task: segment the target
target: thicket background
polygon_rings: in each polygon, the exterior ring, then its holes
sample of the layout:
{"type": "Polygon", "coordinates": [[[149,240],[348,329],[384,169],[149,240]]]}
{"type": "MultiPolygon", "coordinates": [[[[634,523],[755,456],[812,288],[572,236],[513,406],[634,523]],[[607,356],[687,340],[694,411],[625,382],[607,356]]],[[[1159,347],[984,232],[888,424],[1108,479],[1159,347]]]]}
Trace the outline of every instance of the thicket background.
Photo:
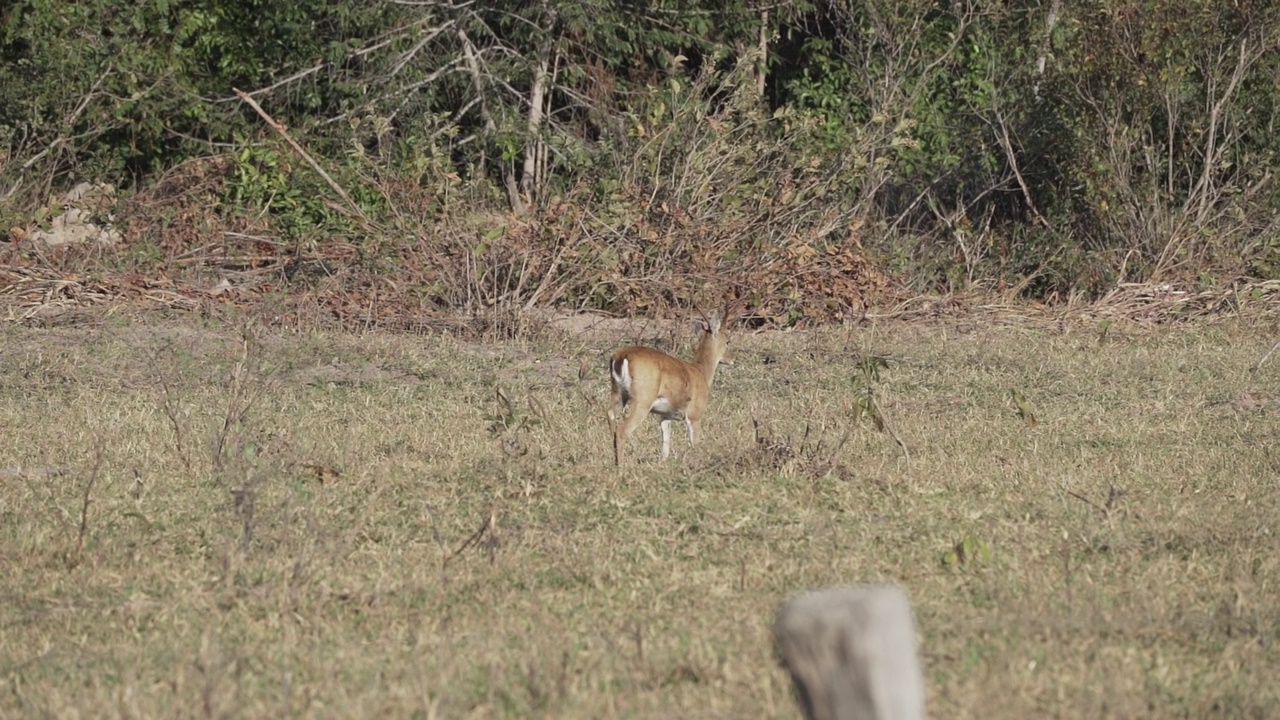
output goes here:
{"type": "Polygon", "coordinates": [[[518,311],[545,306],[654,314],[728,290],[750,296],[760,317],[779,323],[847,317],[869,304],[911,293],[972,290],[1047,299],[1100,293],[1129,281],[1207,286],[1239,278],[1280,278],[1280,193],[1273,173],[1280,144],[1280,8],[1268,0],[1049,0],[623,1],[145,0],[141,2],[21,0],[0,10],[0,217],[11,236],[0,262],[67,273],[91,260],[103,283],[130,276],[186,287],[230,278],[241,296],[309,292],[315,306],[344,320],[377,321],[404,313],[518,311]],[[117,248],[45,251],[22,239],[59,211],[58,193],[81,181],[110,183],[120,192],[100,213],[123,231],[117,248]]]}

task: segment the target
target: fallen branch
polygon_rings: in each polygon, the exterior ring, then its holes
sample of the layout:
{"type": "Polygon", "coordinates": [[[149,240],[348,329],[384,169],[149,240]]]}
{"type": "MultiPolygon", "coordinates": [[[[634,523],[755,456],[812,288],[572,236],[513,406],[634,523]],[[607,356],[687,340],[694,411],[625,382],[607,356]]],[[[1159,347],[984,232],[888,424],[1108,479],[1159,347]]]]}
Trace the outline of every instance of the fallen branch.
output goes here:
{"type": "Polygon", "coordinates": [[[446,569],[450,563],[468,549],[477,546],[487,533],[491,535],[488,544],[490,552],[490,559],[493,560],[493,554],[497,546],[496,537],[492,536],[496,529],[496,508],[491,510],[490,514],[475,532],[471,535],[452,553],[443,560],[442,569],[446,569]]]}
{"type": "Polygon", "coordinates": [[[1256,365],[1253,370],[1254,373],[1258,372],[1266,363],[1277,348],[1280,348],[1280,342],[1278,342],[1272,346],[1270,350],[1266,352],[1256,365]]]}

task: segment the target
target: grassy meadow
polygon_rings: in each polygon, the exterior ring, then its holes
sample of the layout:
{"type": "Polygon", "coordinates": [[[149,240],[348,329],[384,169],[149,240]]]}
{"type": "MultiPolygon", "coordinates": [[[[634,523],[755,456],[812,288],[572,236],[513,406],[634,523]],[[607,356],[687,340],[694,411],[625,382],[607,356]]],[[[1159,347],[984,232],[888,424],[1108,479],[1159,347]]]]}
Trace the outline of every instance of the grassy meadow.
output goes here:
{"type": "Polygon", "coordinates": [[[631,463],[615,470],[606,428],[607,352],[637,339],[690,357],[694,338],[687,325],[548,329],[521,340],[477,342],[446,336],[242,330],[187,317],[110,320],[72,327],[0,327],[0,718],[799,718],[787,679],[774,657],[769,629],[779,602],[803,589],[870,581],[899,582],[915,604],[931,718],[1263,718],[1280,716],[1280,356],[1258,365],[1277,339],[1274,324],[1234,320],[1152,329],[958,321],[735,335],[736,364],[719,372],[701,446],[660,464],[657,422],[647,421],[631,445],[631,463]],[[889,432],[855,409],[869,386],[889,432]],[[860,369],[869,356],[887,360],[873,377],[860,369]]]}

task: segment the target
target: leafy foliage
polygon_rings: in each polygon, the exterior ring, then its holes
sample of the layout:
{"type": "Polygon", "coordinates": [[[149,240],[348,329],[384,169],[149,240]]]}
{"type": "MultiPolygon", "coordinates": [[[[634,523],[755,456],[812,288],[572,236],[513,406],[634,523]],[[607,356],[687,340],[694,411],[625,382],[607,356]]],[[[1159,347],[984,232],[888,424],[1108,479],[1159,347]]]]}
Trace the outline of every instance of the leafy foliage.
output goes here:
{"type": "MultiPolygon", "coordinates": [[[[690,300],[713,278],[753,293],[772,321],[849,317],[869,298],[907,289],[959,291],[977,286],[1039,296],[1103,291],[1123,280],[1200,281],[1238,275],[1277,277],[1280,194],[1271,171],[1279,154],[1280,10],[1264,0],[1219,4],[1187,0],[1089,0],[1080,3],[904,0],[788,1],[764,8],[738,0],[677,0],[451,4],[157,0],[134,4],[21,0],[0,13],[0,220],[22,229],[50,211],[53,193],[85,179],[132,187],[143,200],[192,160],[219,155],[218,211],[232,224],[301,248],[341,242],[372,268],[405,256],[404,238],[426,238],[439,273],[432,304],[475,303],[478,289],[519,309],[542,301],[646,312],[690,300]],[[455,232],[507,212],[539,226],[481,239],[508,218],[459,237],[455,232]],[[235,88],[253,94],[263,117],[236,98],[235,88]],[[534,292],[539,273],[551,273],[553,291],[534,292]]],[[[172,251],[172,223],[144,239],[172,251]]]]}

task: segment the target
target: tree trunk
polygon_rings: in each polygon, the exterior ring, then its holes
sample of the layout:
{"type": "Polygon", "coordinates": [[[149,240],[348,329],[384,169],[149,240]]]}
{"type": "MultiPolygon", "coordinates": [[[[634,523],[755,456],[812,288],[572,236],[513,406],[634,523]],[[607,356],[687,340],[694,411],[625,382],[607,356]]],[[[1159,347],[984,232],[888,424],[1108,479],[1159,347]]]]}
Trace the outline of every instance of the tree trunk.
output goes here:
{"type": "Polygon", "coordinates": [[[556,18],[555,11],[544,1],[544,37],[540,46],[538,60],[530,93],[530,102],[525,153],[521,181],[521,188],[528,202],[535,204],[540,193],[547,155],[547,150],[541,134],[551,75],[549,70],[556,18]]]}
{"type": "Polygon", "coordinates": [[[768,67],[769,15],[769,9],[762,10],[758,38],[758,56],[755,65],[757,96],[764,97],[768,67]]]}

